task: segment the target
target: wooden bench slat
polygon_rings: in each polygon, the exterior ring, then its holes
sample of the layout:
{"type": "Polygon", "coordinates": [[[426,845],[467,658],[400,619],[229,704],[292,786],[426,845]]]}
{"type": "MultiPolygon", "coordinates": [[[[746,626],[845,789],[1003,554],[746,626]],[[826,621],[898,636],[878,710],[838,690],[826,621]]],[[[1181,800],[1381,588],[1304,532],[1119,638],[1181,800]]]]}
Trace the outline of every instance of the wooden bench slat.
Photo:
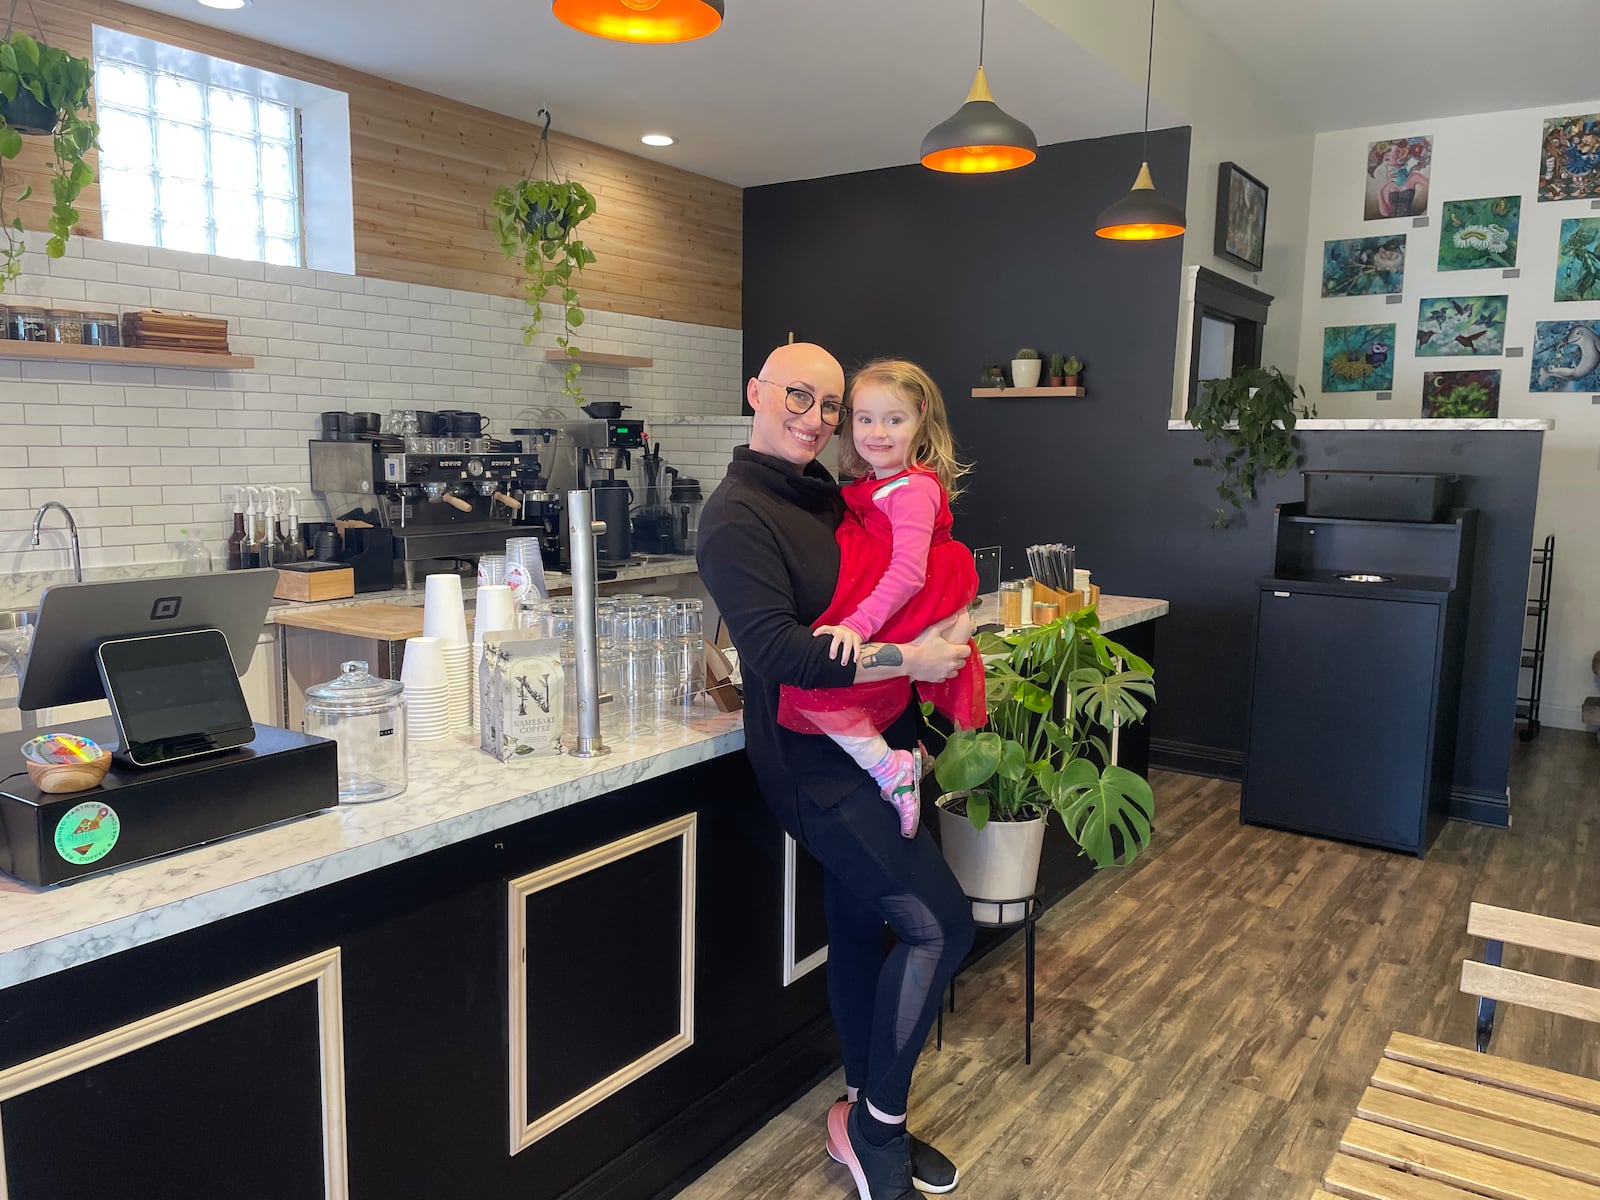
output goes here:
{"type": "Polygon", "coordinates": [[[1513,910],[1474,902],[1469,907],[1468,934],[1508,943],[1600,962],[1600,928],[1583,923],[1513,910]]]}
{"type": "Polygon", "coordinates": [[[1536,1008],[1548,1012],[1600,1023],[1600,989],[1499,967],[1468,959],[1462,963],[1461,990],[1469,994],[1536,1008]]]}
{"type": "Polygon", "coordinates": [[[1546,1171],[1358,1118],[1351,1122],[1339,1144],[1341,1152],[1387,1164],[1499,1200],[1600,1200],[1600,1187],[1546,1171]]]}
{"type": "Polygon", "coordinates": [[[1335,1157],[1324,1177],[1324,1184],[1334,1195],[1352,1200],[1483,1200],[1481,1193],[1467,1192],[1448,1184],[1376,1162],[1340,1154],[1335,1157]]]}
{"type": "Polygon", "coordinates": [[[1591,1112],[1600,1113],[1600,1082],[1459,1047],[1447,1045],[1413,1035],[1396,1032],[1391,1037],[1384,1051],[1384,1058],[1411,1063],[1455,1076],[1489,1083],[1512,1090],[1554,1101],[1591,1112]]]}
{"type": "Polygon", "coordinates": [[[1399,1061],[1383,1059],[1371,1079],[1373,1086],[1386,1091],[1414,1097],[1600,1147],[1600,1115],[1576,1110],[1569,1106],[1399,1061]]]}
{"type": "Polygon", "coordinates": [[[1600,1187],[1600,1155],[1590,1146],[1554,1134],[1369,1086],[1358,1103],[1357,1116],[1429,1138],[1582,1180],[1600,1187]]]}

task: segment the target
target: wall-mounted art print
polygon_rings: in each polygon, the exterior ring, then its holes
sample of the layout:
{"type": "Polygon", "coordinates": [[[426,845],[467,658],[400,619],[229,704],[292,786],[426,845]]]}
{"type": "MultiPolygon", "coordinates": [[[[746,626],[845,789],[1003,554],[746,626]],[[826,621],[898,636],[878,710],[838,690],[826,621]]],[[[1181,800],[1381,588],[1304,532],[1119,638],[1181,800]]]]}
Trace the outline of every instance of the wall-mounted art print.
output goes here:
{"type": "Polygon", "coordinates": [[[1327,392],[1379,391],[1393,388],[1395,324],[1325,327],[1324,338],[1322,391],[1327,392]]]}
{"type": "Polygon", "coordinates": [[[1248,269],[1259,271],[1263,266],[1268,194],[1267,186],[1231,162],[1220,163],[1214,253],[1248,269]]]}
{"type": "Polygon", "coordinates": [[[1536,198],[1541,202],[1568,200],[1600,195],[1600,113],[1545,119],[1541,148],[1540,176],[1536,198]]]}
{"type": "Polygon", "coordinates": [[[1499,197],[1444,202],[1438,257],[1438,271],[1448,271],[1512,267],[1516,265],[1521,196],[1503,196],[1499,197]]]}
{"type": "Polygon", "coordinates": [[[1426,298],[1420,301],[1416,350],[1416,356],[1497,355],[1503,353],[1508,297],[1504,295],[1426,298]]]}
{"type": "Polygon", "coordinates": [[[1427,212],[1432,143],[1431,135],[1375,141],[1369,145],[1364,217],[1369,220],[1423,215],[1427,212]]]}
{"type": "Polygon", "coordinates": [[[1600,321],[1582,322],[1536,322],[1532,355],[1530,389],[1537,392],[1581,392],[1600,393],[1600,321]]]}
{"type": "Polygon", "coordinates": [[[1438,419],[1492,418],[1498,416],[1501,379],[1501,370],[1431,371],[1424,373],[1422,412],[1423,418],[1438,419]]]}
{"type": "Polygon", "coordinates": [[[1559,301],[1580,301],[1600,299],[1600,218],[1568,218],[1561,221],[1556,270],[1554,300],[1559,301]]]}
{"type": "Polygon", "coordinates": [[[1322,277],[1322,297],[1388,294],[1399,294],[1402,290],[1406,249],[1406,235],[1399,234],[1394,236],[1333,240],[1325,241],[1322,277]]]}

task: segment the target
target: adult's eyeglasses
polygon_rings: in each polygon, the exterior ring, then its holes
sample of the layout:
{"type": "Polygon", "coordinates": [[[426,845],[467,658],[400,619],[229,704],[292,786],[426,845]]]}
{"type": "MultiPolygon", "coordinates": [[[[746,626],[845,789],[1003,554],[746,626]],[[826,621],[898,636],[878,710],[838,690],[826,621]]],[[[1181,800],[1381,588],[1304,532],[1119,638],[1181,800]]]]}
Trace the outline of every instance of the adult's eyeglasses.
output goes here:
{"type": "MultiPolygon", "coordinates": [[[[808,390],[794,386],[784,385],[757,377],[757,382],[784,388],[786,409],[796,415],[802,415],[810,411],[817,403],[817,397],[808,390]]],[[[822,402],[820,413],[823,423],[836,427],[841,423],[846,408],[842,401],[830,399],[822,402]]]]}

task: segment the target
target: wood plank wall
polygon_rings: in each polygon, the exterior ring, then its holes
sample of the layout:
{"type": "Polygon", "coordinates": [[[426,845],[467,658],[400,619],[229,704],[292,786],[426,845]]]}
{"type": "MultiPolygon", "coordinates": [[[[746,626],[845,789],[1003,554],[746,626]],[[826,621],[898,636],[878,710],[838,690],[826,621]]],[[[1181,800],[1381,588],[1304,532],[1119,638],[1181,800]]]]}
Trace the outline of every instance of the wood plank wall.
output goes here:
{"type": "MultiPolygon", "coordinates": [[[[109,0],[46,0],[35,5],[46,42],[91,57],[93,24],[98,24],[344,91],[350,96],[357,274],[493,294],[520,294],[521,267],[503,257],[489,227],[488,203],[496,186],[527,171],[539,127],[250,39],[109,0]]],[[[580,290],[584,307],[732,328],[741,324],[742,192],[738,187],[551,132],[559,169],[588,186],[597,198],[597,213],[584,227],[584,237],[598,260],[583,273],[580,290]]],[[[31,182],[36,196],[18,209],[28,229],[44,228],[49,191],[46,141],[30,138],[22,156],[6,168],[11,189],[31,182]]],[[[97,186],[80,196],[78,235],[101,235],[97,186]]],[[[28,29],[27,7],[19,9],[19,26],[28,29]]]]}

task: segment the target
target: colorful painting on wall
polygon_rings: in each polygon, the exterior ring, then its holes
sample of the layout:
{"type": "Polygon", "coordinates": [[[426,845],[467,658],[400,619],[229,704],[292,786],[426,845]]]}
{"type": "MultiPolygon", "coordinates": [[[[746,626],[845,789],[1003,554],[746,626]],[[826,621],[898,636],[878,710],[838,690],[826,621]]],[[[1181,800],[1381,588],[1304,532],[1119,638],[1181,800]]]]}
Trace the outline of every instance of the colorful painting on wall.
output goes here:
{"type": "Polygon", "coordinates": [[[1425,371],[1424,377],[1421,415],[1425,418],[1440,419],[1493,418],[1498,416],[1501,376],[1501,370],[1425,371]]]}
{"type": "Polygon", "coordinates": [[[1417,356],[1496,355],[1503,353],[1508,297],[1504,295],[1459,297],[1425,298],[1420,301],[1416,351],[1417,356]]]}
{"type": "Polygon", "coordinates": [[[1444,202],[1437,269],[1447,271],[1512,267],[1516,265],[1521,196],[1505,196],[1490,198],[1444,202]]]}
{"type": "Polygon", "coordinates": [[[1600,393],[1600,322],[1536,322],[1532,355],[1530,389],[1537,392],[1583,392],[1600,393]]]}
{"type": "Polygon", "coordinates": [[[1368,220],[1424,215],[1427,211],[1432,142],[1430,135],[1373,142],[1369,145],[1364,217],[1368,220]]]}
{"type": "Polygon", "coordinates": [[[1554,300],[1559,301],[1579,301],[1600,299],[1600,218],[1570,218],[1562,220],[1558,249],[1554,300]]]}
{"type": "Polygon", "coordinates": [[[1322,391],[1327,392],[1345,392],[1390,390],[1393,385],[1393,351],[1396,326],[1389,324],[1325,327],[1324,336],[1322,391]]]}
{"type": "Polygon", "coordinates": [[[1541,165],[1537,197],[1540,202],[1568,200],[1600,195],[1600,113],[1545,119],[1541,148],[1541,165]]]}
{"type": "Polygon", "coordinates": [[[1405,265],[1406,235],[1335,240],[1325,241],[1322,280],[1322,297],[1396,294],[1401,292],[1405,265]]]}

